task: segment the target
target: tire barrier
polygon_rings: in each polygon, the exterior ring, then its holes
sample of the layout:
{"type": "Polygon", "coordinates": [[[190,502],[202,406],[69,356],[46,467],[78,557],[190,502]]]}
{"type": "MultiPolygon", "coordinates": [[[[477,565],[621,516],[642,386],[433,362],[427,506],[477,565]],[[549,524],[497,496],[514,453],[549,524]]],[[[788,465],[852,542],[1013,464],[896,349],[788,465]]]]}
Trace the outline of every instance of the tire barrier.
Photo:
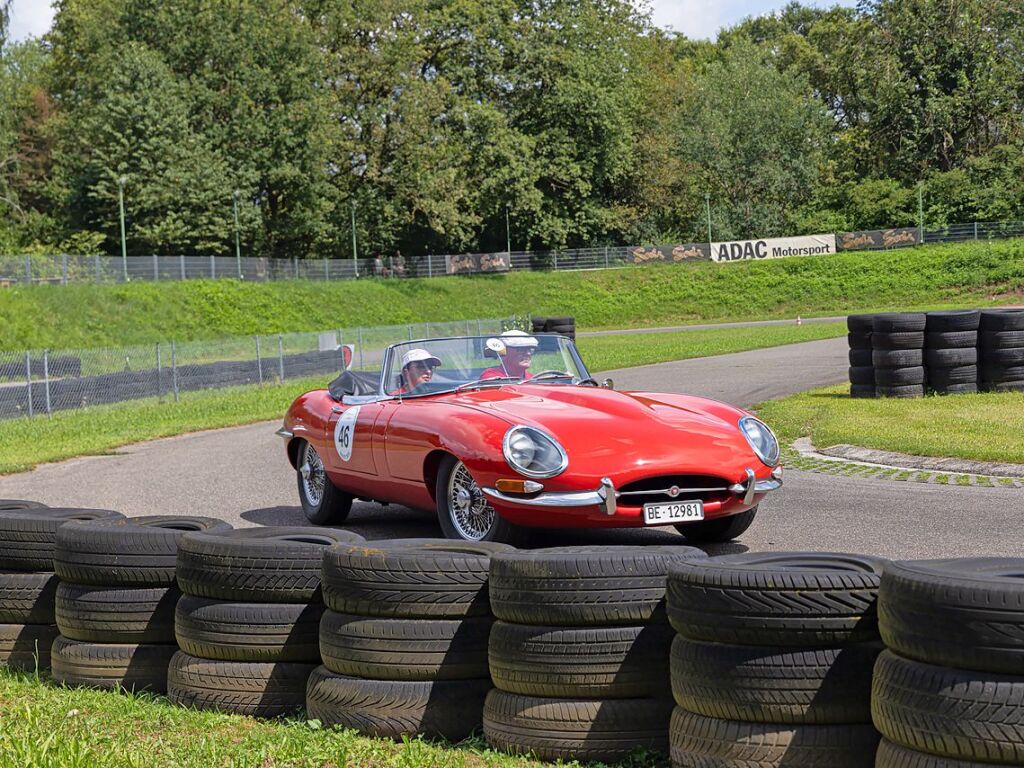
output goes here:
{"type": "Polygon", "coordinates": [[[794,766],[833,766],[871,768],[880,737],[871,723],[871,672],[882,649],[877,625],[876,602],[884,561],[877,558],[835,553],[762,553],[724,556],[675,565],[668,574],[668,617],[677,634],[672,644],[670,677],[676,706],[670,723],[670,749],[673,768],[719,765],[794,766]]]}
{"type": "Polygon", "coordinates": [[[231,528],[228,523],[208,517],[151,516],[129,518],[115,517],[69,521],[57,528],[52,565],[60,581],[56,589],[55,620],[60,633],[52,647],[51,666],[53,679],[74,686],[143,690],[162,693],[167,690],[168,666],[177,649],[174,624],[175,608],[180,595],[175,579],[175,565],[179,540],[189,531],[221,531],[231,528]]]}
{"type": "Polygon", "coordinates": [[[852,397],[918,397],[929,391],[939,394],[962,394],[980,391],[1024,391],[1024,309],[992,309],[988,310],[957,310],[922,313],[890,313],[848,316],[849,368],[850,392],[852,397]]]}
{"type": "Polygon", "coordinates": [[[488,671],[488,640],[494,623],[488,598],[488,576],[491,557],[514,551],[509,545],[485,542],[464,543],[443,539],[409,539],[356,547],[340,545],[323,554],[324,611],[319,634],[323,664],[310,677],[307,694],[307,712],[326,725],[341,725],[368,735],[398,739],[420,735],[458,741],[480,728],[485,697],[492,686],[488,671]]]}
{"type": "Polygon", "coordinates": [[[304,709],[307,681],[320,662],[318,631],[324,609],[321,595],[320,572],[324,551],[332,546],[360,543],[363,537],[345,531],[299,527],[265,527],[206,531],[187,534],[179,543],[177,562],[179,586],[184,594],[176,606],[174,626],[179,650],[170,661],[167,684],[169,700],[183,706],[262,717],[286,717],[304,709]]]}
{"type": "Polygon", "coordinates": [[[27,671],[50,669],[52,646],[59,633],[56,622],[55,604],[59,587],[53,561],[58,527],[71,520],[111,519],[124,517],[119,513],[107,510],[93,510],[73,508],[49,508],[36,502],[20,500],[0,500],[0,666],[27,671]]]}
{"type": "Polygon", "coordinates": [[[575,326],[575,320],[574,316],[567,316],[545,317],[531,316],[531,328],[533,333],[555,333],[566,336],[574,340],[576,335],[575,326]]]}
{"type": "Polygon", "coordinates": [[[673,634],[665,613],[665,579],[671,565],[693,558],[707,558],[701,550],[683,546],[603,547],[590,546],[513,552],[494,556],[491,565],[491,601],[497,621],[491,634],[488,656],[495,689],[488,694],[483,717],[485,738],[495,748],[548,760],[616,761],[637,749],[667,754],[667,726],[673,704],[670,693],[668,651],[673,634]]]}
{"type": "Polygon", "coordinates": [[[1024,585],[1020,578],[1024,564],[1020,558],[972,558],[890,563],[884,571],[879,601],[879,621],[882,638],[888,649],[879,658],[874,674],[872,709],[875,724],[887,740],[879,748],[879,766],[1024,764],[1024,585]]]}

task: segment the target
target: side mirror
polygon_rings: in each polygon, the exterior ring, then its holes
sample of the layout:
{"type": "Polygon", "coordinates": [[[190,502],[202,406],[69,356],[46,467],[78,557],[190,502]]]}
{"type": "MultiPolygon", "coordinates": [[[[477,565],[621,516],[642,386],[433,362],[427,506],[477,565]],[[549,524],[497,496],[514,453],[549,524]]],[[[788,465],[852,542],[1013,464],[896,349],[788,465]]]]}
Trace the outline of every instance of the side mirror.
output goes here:
{"type": "Polygon", "coordinates": [[[602,382],[601,387],[609,389],[614,389],[614,381],[610,378],[605,378],[602,382]]]}

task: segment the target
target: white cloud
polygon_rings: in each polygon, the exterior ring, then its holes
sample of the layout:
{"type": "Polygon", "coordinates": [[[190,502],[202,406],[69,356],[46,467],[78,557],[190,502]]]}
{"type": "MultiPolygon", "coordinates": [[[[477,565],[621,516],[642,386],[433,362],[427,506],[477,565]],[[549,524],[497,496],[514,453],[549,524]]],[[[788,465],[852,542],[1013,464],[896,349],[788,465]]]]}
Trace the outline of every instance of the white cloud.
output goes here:
{"type": "Polygon", "coordinates": [[[11,10],[10,27],[11,40],[18,41],[31,36],[39,36],[47,32],[51,27],[54,15],[54,10],[51,6],[49,0],[14,0],[11,10]]]}

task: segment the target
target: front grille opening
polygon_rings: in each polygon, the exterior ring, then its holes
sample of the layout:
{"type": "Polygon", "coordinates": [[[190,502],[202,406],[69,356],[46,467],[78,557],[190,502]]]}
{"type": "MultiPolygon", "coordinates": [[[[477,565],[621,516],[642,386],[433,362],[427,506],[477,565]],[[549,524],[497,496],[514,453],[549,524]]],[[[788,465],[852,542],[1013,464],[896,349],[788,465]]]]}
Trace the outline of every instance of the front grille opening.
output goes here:
{"type": "Polygon", "coordinates": [[[729,497],[728,487],[730,483],[722,477],[699,475],[669,475],[646,478],[629,483],[618,489],[620,495],[619,503],[624,505],[639,506],[648,503],[655,503],[690,500],[700,500],[706,503],[712,501],[722,501],[729,497]],[[675,498],[666,491],[674,486],[680,489],[706,489],[697,491],[682,490],[675,498]]]}

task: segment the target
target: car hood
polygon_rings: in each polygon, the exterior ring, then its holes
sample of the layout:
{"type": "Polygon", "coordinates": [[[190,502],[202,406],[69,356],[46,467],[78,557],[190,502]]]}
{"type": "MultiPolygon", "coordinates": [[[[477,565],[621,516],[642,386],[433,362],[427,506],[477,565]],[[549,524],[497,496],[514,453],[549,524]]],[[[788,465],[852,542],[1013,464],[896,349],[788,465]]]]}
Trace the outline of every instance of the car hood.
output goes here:
{"type": "Polygon", "coordinates": [[[746,412],[717,401],[692,396],[639,392],[620,392],[608,389],[572,386],[520,384],[460,393],[454,402],[462,406],[489,413],[512,424],[524,424],[541,428],[556,438],[565,449],[575,470],[603,474],[611,467],[664,469],[682,473],[706,473],[711,468],[729,469],[728,474],[742,476],[742,466],[760,466],[760,462],[739,430],[737,422],[746,412]]]}

